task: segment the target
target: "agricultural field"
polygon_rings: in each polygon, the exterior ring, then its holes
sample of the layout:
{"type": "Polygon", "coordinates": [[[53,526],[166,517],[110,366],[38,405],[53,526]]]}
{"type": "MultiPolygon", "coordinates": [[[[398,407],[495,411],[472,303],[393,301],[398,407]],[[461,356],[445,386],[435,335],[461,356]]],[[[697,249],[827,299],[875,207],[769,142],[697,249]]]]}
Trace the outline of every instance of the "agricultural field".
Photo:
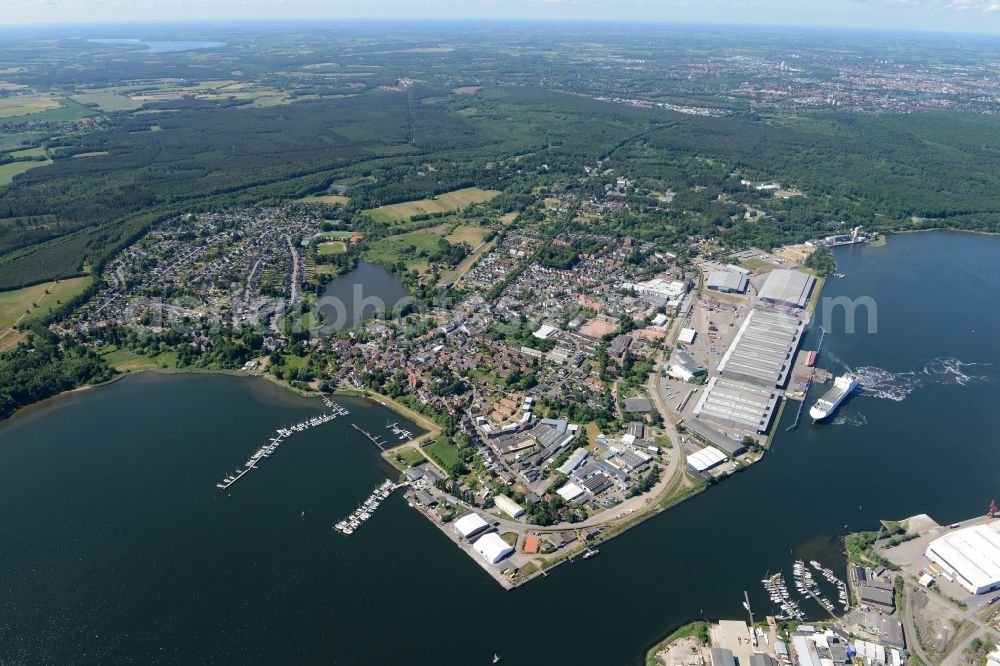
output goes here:
{"type": "Polygon", "coordinates": [[[431,199],[423,199],[382,206],[364,211],[374,219],[381,221],[392,222],[408,220],[417,215],[438,214],[452,212],[463,209],[471,204],[487,202],[501,193],[495,190],[485,190],[473,187],[448,192],[431,199]]]}
{"type": "Polygon", "coordinates": [[[470,247],[475,248],[483,242],[485,238],[491,231],[485,228],[466,225],[460,225],[444,238],[450,243],[460,243],[464,242],[470,245],[470,247]]]}
{"type": "Polygon", "coordinates": [[[54,308],[83,292],[90,283],[91,278],[88,276],[60,281],[56,283],[48,283],[0,293],[0,350],[6,349],[16,344],[22,337],[20,333],[11,328],[22,319],[46,315],[54,308]]]}
{"type": "Polygon", "coordinates": [[[40,157],[44,157],[47,153],[46,148],[40,146],[14,151],[10,153],[13,158],[18,159],[40,157]]]}
{"type": "Polygon", "coordinates": [[[131,99],[130,97],[112,92],[90,92],[71,96],[73,100],[86,106],[97,106],[101,111],[110,112],[135,110],[143,106],[143,102],[131,99]]]}
{"type": "Polygon", "coordinates": [[[5,186],[11,183],[15,177],[29,170],[39,167],[48,165],[52,163],[51,159],[37,161],[24,161],[7,163],[0,166],[0,187],[5,186]]]}
{"type": "Polygon", "coordinates": [[[349,197],[342,195],[311,195],[295,200],[296,203],[315,204],[346,205],[349,201],[349,197]]]}
{"type": "Polygon", "coordinates": [[[0,118],[20,116],[28,115],[59,108],[59,102],[53,98],[29,95],[0,98],[0,118]]]}

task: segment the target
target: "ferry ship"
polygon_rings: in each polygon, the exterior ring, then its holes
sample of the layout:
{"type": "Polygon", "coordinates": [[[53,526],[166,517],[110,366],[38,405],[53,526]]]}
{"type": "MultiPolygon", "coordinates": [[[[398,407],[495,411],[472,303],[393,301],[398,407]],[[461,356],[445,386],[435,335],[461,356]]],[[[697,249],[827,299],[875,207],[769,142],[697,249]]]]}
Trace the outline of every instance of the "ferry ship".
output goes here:
{"type": "Polygon", "coordinates": [[[853,374],[847,374],[837,377],[834,381],[834,386],[821,397],[810,410],[809,414],[815,422],[825,419],[833,414],[841,403],[859,384],[856,378],[853,374]]]}

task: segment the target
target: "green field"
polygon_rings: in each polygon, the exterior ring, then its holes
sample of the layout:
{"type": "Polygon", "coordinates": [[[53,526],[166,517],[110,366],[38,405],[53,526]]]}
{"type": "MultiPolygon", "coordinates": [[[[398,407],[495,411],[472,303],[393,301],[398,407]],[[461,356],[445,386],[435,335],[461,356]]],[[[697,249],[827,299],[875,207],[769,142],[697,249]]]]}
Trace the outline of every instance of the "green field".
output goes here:
{"type": "Polygon", "coordinates": [[[29,161],[13,162],[0,165],[0,187],[10,184],[16,176],[27,171],[38,167],[45,166],[52,163],[52,159],[48,159],[40,161],[29,161]]]}
{"type": "Polygon", "coordinates": [[[96,105],[100,110],[109,112],[133,110],[141,107],[143,103],[132,99],[126,96],[113,93],[102,92],[100,93],[88,93],[73,95],[72,99],[81,104],[88,106],[96,105]]]}
{"type": "Polygon", "coordinates": [[[42,146],[14,151],[10,153],[13,158],[18,159],[40,157],[44,157],[47,153],[46,148],[42,146]]]}
{"type": "Polygon", "coordinates": [[[437,462],[446,470],[455,469],[461,462],[458,447],[454,444],[448,441],[447,437],[442,437],[428,444],[423,447],[423,451],[437,462]]]}
{"type": "Polygon", "coordinates": [[[318,253],[321,255],[333,255],[345,253],[347,250],[347,245],[342,241],[333,241],[329,242],[325,242],[318,245],[318,253]]]}
{"type": "Polygon", "coordinates": [[[427,257],[436,251],[441,236],[433,231],[421,230],[379,239],[365,252],[365,258],[375,263],[380,263],[384,265],[393,264],[401,260],[406,264],[408,269],[423,270],[427,265],[427,257]]]}
{"type": "Polygon", "coordinates": [[[22,338],[19,332],[9,330],[22,316],[33,317],[47,315],[52,309],[83,292],[92,279],[88,276],[64,280],[57,283],[48,283],[0,293],[0,349],[9,348],[22,338]]]}
{"type": "Polygon", "coordinates": [[[460,210],[472,204],[486,202],[498,195],[500,191],[475,188],[466,188],[442,194],[432,199],[423,199],[382,206],[364,211],[375,220],[391,222],[408,220],[416,215],[445,213],[460,210]]]}
{"type": "Polygon", "coordinates": [[[356,234],[356,232],[350,231],[327,231],[329,232],[324,232],[318,235],[319,238],[326,239],[345,240],[349,239],[356,234]]]}
{"type": "Polygon", "coordinates": [[[178,353],[173,351],[165,352],[152,357],[139,354],[126,349],[120,349],[110,346],[101,353],[101,357],[107,364],[120,372],[128,372],[164,368],[176,368],[178,353]]]}
{"type": "Polygon", "coordinates": [[[20,116],[38,113],[49,110],[59,108],[60,104],[57,100],[47,97],[25,95],[23,96],[17,96],[0,98],[0,118],[20,116]]]}

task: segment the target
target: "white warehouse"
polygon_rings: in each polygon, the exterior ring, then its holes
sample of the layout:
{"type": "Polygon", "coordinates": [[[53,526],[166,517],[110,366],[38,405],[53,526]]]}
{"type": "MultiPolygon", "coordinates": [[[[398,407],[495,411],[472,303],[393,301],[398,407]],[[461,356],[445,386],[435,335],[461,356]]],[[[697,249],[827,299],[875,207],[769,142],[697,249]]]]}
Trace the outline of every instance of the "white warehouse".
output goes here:
{"type": "Polygon", "coordinates": [[[924,555],[939,566],[971,594],[980,594],[1000,588],[1000,522],[991,522],[952,531],[929,543],[924,555]]]}
{"type": "Polygon", "coordinates": [[[475,513],[469,513],[456,520],[453,525],[457,533],[464,539],[468,540],[487,529],[489,525],[481,516],[475,513]]]}
{"type": "Polygon", "coordinates": [[[500,561],[514,552],[514,549],[510,546],[499,536],[494,531],[483,536],[476,541],[472,546],[488,561],[494,564],[500,561]]]}

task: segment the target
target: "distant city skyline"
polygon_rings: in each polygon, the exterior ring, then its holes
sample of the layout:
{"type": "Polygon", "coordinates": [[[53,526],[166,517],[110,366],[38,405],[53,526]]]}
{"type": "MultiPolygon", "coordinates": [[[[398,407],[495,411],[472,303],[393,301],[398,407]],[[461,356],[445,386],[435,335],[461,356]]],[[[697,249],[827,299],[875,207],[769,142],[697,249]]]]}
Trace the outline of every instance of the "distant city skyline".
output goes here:
{"type": "Polygon", "coordinates": [[[1000,34],[1000,0],[611,0],[358,0],[349,2],[338,0],[0,0],[0,26],[34,24],[99,23],[283,19],[509,19],[659,22],[892,29],[897,30],[966,32],[1000,34]]]}

